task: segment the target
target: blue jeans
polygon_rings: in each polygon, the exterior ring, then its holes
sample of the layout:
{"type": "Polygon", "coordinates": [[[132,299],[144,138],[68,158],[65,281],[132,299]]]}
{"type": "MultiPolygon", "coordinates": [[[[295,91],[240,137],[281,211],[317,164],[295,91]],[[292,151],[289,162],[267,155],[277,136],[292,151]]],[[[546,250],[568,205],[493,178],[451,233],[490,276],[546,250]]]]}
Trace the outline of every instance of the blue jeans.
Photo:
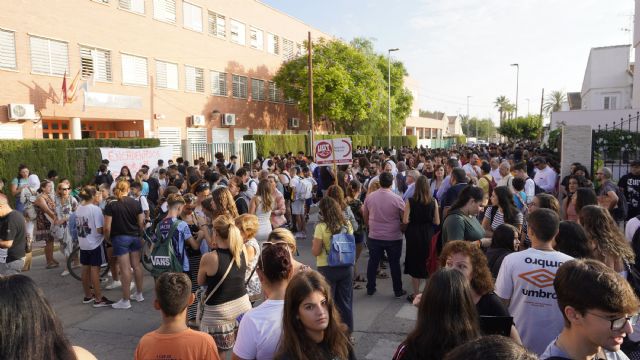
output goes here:
{"type": "Polygon", "coordinates": [[[317,267],[318,272],[320,272],[331,286],[332,296],[343,321],[349,328],[350,332],[353,332],[353,310],[352,306],[353,298],[353,266],[332,267],[326,266],[317,267]]]}
{"type": "Polygon", "coordinates": [[[369,294],[376,290],[376,276],[379,265],[385,251],[388,258],[394,293],[398,294],[402,292],[402,285],[400,261],[402,250],[402,239],[398,240],[377,240],[372,238],[368,238],[369,258],[367,268],[367,290],[369,294]]]}

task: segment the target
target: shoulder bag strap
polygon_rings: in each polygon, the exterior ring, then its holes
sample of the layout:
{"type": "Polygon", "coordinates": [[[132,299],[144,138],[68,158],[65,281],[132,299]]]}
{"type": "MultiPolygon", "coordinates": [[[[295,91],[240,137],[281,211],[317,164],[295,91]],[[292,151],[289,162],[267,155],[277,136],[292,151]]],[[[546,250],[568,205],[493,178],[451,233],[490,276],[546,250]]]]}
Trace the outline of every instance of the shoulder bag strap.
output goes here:
{"type": "Polygon", "coordinates": [[[222,284],[226,278],[230,271],[233,264],[233,259],[230,259],[230,261],[229,265],[226,270],[223,276],[216,286],[214,288],[205,299],[204,302],[205,305],[207,301],[208,302],[211,297],[217,290],[222,284]]]}

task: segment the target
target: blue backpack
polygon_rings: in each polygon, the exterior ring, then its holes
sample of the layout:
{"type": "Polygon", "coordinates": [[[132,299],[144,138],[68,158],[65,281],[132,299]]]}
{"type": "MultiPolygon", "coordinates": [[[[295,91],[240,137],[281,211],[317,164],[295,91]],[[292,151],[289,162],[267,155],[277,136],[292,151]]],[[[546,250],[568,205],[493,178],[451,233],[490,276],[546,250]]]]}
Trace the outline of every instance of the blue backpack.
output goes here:
{"type": "Polygon", "coordinates": [[[354,235],[347,233],[347,229],[343,226],[340,233],[332,235],[329,250],[326,249],[323,242],[323,247],[327,256],[327,262],[328,266],[333,267],[351,266],[355,264],[356,250],[355,239],[354,235]]]}

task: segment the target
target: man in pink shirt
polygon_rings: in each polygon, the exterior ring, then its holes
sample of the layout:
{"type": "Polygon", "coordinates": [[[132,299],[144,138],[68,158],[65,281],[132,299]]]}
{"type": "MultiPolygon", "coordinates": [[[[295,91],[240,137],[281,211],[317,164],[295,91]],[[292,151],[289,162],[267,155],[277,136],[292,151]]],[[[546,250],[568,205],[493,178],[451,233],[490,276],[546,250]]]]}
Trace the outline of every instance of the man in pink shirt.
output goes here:
{"type": "Polygon", "coordinates": [[[397,298],[403,297],[407,293],[402,288],[400,261],[403,235],[401,229],[401,225],[404,209],[402,198],[391,191],[394,176],[390,173],[384,172],[379,177],[381,188],[366,197],[363,208],[363,215],[369,229],[368,239],[369,255],[367,270],[367,295],[373,295],[376,290],[376,275],[379,264],[385,250],[388,258],[393,285],[394,293],[397,298]]]}

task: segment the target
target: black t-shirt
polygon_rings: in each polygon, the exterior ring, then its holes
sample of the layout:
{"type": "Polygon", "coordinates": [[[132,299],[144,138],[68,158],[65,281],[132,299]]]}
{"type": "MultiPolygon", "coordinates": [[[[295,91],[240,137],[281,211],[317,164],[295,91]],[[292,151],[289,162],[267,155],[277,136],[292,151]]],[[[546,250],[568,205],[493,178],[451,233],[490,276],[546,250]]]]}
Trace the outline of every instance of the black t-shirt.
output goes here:
{"type": "Polygon", "coordinates": [[[157,204],[159,196],[159,192],[160,184],[158,179],[153,177],[148,178],[146,181],[149,187],[149,192],[147,196],[147,199],[155,204],[157,204]]]}
{"type": "Polygon", "coordinates": [[[0,240],[13,240],[12,246],[8,249],[7,254],[6,263],[8,263],[25,257],[26,240],[25,235],[25,220],[23,216],[20,212],[14,210],[5,216],[0,218],[0,240]]]}
{"type": "Polygon", "coordinates": [[[143,213],[140,203],[134,199],[127,197],[125,197],[119,200],[108,203],[104,210],[104,215],[112,217],[111,231],[110,234],[111,237],[121,235],[138,236],[140,233],[138,223],[138,215],[143,213]]]}
{"type": "Polygon", "coordinates": [[[630,173],[621,177],[618,183],[618,187],[619,187],[623,190],[628,203],[628,214],[627,219],[630,219],[640,214],[640,176],[635,176],[630,173]]]}
{"type": "Polygon", "coordinates": [[[510,316],[507,309],[495,293],[491,292],[482,296],[476,305],[476,308],[480,316],[510,316]]]}

